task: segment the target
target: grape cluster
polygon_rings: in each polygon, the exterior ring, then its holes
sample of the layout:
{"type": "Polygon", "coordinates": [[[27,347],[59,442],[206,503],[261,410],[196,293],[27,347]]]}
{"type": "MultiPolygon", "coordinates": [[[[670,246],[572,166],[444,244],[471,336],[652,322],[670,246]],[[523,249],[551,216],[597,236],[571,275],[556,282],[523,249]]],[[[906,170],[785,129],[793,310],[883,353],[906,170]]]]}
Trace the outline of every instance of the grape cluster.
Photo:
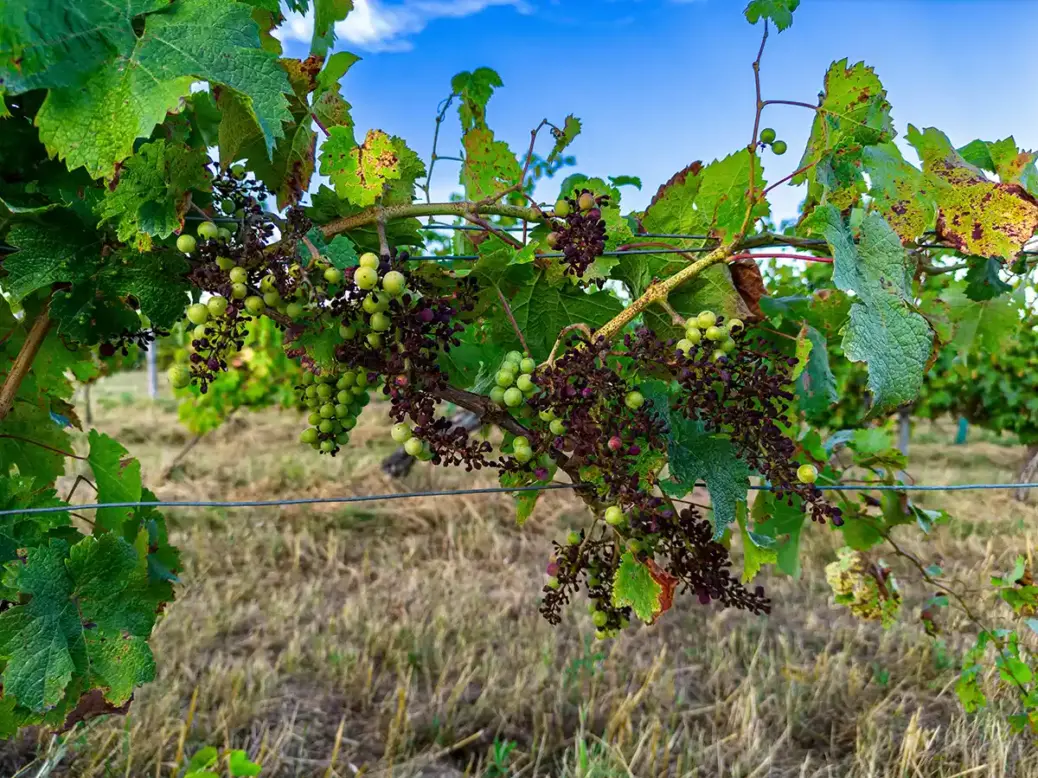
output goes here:
{"type": "Polygon", "coordinates": [[[546,242],[549,247],[562,252],[566,273],[581,278],[605,249],[606,223],[602,218],[601,209],[608,204],[608,196],[595,196],[591,191],[584,189],[567,198],[560,199],[555,205],[554,218],[551,222],[552,231],[547,235],[546,242]]]}
{"type": "Polygon", "coordinates": [[[304,370],[300,384],[296,387],[301,403],[309,411],[308,426],[300,434],[300,441],[323,454],[335,455],[349,442],[350,432],[356,425],[361,411],[371,401],[367,373],[347,370],[340,373],[323,373],[318,376],[304,370]]]}
{"type": "Polygon", "coordinates": [[[777,135],[773,128],[768,127],[761,130],[759,138],[762,146],[770,146],[773,153],[779,156],[783,155],[787,150],[787,142],[776,139],[777,135]]]}

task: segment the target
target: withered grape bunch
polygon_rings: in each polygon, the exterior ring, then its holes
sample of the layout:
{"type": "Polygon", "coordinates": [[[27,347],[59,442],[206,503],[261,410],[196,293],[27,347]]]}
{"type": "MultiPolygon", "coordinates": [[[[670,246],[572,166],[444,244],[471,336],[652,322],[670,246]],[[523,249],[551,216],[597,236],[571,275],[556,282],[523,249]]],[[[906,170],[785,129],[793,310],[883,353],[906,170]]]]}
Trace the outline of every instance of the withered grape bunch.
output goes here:
{"type": "Polygon", "coordinates": [[[551,222],[551,231],[545,239],[549,247],[561,252],[566,274],[582,278],[588,269],[605,249],[606,233],[606,223],[602,217],[602,208],[608,204],[608,196],[595,196],[590,190],[584,189],[574,193],[573,197],[561,198],[555,205],[554,218],[551,222]]]}

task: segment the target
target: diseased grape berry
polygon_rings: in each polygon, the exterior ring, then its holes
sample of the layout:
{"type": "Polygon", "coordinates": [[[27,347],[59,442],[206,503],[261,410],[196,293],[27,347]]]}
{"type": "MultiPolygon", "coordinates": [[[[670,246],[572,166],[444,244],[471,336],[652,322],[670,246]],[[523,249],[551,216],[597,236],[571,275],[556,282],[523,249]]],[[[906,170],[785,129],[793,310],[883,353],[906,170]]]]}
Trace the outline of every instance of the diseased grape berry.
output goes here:
{"type": "Polygon", "coordinates": [[[522,404],[524,399],[523,394],[517,387],[512,387],[505,390],[503,399],[506,406],[514,408],[522,404]]]}
{"type": "Polygon", "coordinates": [[[818,473],[816,467],[811,464],[802,464],[797,471],[797,478],[801,483],[812,484],[816,482],[818,477],[818,473]]]}
{"type": "Polygon", "coordinates": [[[774,142],[776,138],[776,132],[773,128],[767,127],[760,132],[760,141],[765,144],[770,144],[774,142]]]}
{"type": "Polygon", "coordinates": [[[610,450],[615,452],[621,450],[623,443],[620,437],[613,435],[608,441],[607,446],[610,450]]]}
{"type": "Polygon", "coordinates": [[[644,405],[645,399],[641,393],[637,391],[631,391],[625,396],[625,405],[632,410],[636,410],[640,408],[644,405]]]}
{"type": "Polygon", "coordinates": [[[787,148],[787,142],[780,140],[778,140],[771,144],[771,149],[774,154],[781,156],[786,152],[787,148]]]}
{"type": "Polygon", "coordinates": [[[171,385],[176,389],[184,388],[191,382],[192,376],[190,368],[186,365],[176,364],[167,369],[167,377],[171,385]]]}
{"type": "Polygon", "coordinates": [[[200,238],[207,240],[215,239],[218,235],[219,228],[216,224],[210,221],[205,221],[200,224],[197,231],[200,238]]]}
{"type": "Polygon", "coordinates": [[[379,279],[377,271],[371,267],[361,266],[356,269],[354,273],[354,282],[359,289],[366,290],[373,289],[378,283],[379,279]]]}
{"type": "Polygon", "coordinates": [[[553,249],[557,247],[559,242],[560,237],[558,232],[552,231],[546,236],[545,241],[548,247],[553,249]]]}
{"type": "Polygon", "coordinates": [[[406,291],[406,277],[398,271],[393,270],[386,273],[382,280],[382,286],[385,292],[392,297],[398,297],[406,291]]]}
{"type": "Polygon", "coordinates": [[[179,251],[186,254],[190,254],[196,250],[197,244],[195,237],[187,234],[181,234],[176,241],[176,246],[179,251]]]}

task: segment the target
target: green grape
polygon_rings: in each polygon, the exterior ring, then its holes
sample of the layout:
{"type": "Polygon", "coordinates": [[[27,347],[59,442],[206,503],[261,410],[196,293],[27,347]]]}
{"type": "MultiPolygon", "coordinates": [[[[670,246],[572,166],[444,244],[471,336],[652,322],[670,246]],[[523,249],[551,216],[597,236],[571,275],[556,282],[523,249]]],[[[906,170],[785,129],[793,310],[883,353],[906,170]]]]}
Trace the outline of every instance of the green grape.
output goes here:
{"type": "Polygon", "coordinates": [[[231,175],[235,178],[239,180],[243,179],[246,175],[246,167],[242,164],[236,164],[231,166],[230,171],[231,175]]]}
{"type": "Polygon", "coordinates": [[[324,270],[323,277],[326,282],[330,284],[337,284],[342,281],[343,275],[341,270],[335,267],[330,267],[324,270]]]}
{"type": "Polygon", "coordinates": [[[422,440],[416,437],[412,437],[407,440],[403,444],[405,452],[412,457],[417,457],[424,449],[424,444],[422,440]]]}
{"type": "Polygon", "coordinates": [[[171,385],[176,389],[184,388],[191,382],[192,376],[190,368],[186,365],[179,364],[175,364],[167,370],[167,377],[171,385]]]}
{"type": "Polygon", "coordinates": [[[376,332],[372,332],[367,334],[366,339],[370,346],[374,348],[381,348],[383,344],[383,340],[381,334],[376,332]]]}
{"type": "Polygon", "coordinates": [[[527,357],[521,360],[520,367],[521,372],[526,373],[531,373],[535,370],[537,365],[536,361],[531,358],[527,357]]]}
{"type": "Polygon", "coordinates": [[[607,632],[603,630],[596,630],[594,634],[595,639],[601,641],[607,640],[609,636],[607,632]]]}
{"type": "Polygon", "coordinates": [[[357,387],[367,387],[370,382],[368,377],[368,373],[364,371],[359,371],[355,373],[355,377],[354,382],[357,387]]]}
{"type": "Polygon", "coordinates": [[[715,324],[717,319],[716,315],[711,311],[704,311],[699,313],[696,319],[696,323],[700,329],[706,329],[715,324]]]}
{"type": "Polygon", "coordinates": [[[365,312],[369,314],[373,314],[377,312],[383,312],[389,309],[389,300],[387,296],[376,292],[372,292],[363,299],[362,303],[362,307],[365,312]]]}
{"type": "Polygon", "coordinates": [[[406,290],[406,277],[397,270],[387,272],[382,279],[382,286],[385,292],[393,297],[397,297],[403,294],[406,290]]]}
{"type": "Polygon", "coordinates": [[[727,336],[727,333],[720,327],[713,325],[706,329],[705,336],[709,341],[719,341],[727,336]]]}
{"type": "Polygon", "coordinates": [[[533,451],[529,448],[517,447],[513,449],[513,455],[516,460],[521,463],[524,464],[531,460],[533,456],[533,451]]]}
{"type": "Polygon", "coordinates": [[[334,429],[334,422],[330,419],[323,419],[318,426],[321,433],[326,434],[330,434],[334,429]]]}
{"type": "Polygon", "coordinates": [[[720,348],[721,351],[726,354],[730,353],[736,349],[737,345],[735,341],[730,338],[728,338],[722,342],[720,348]]]}
{"type": "Polygon", "coordinates": [[[505,357],[505,362],[514,362],[518,365],[521,361],[523,357],[522,353],[516,350],[514,350],[507,353],[505,357]]]}
{"type": "Polygon", "coordinates": [[[197,303],[187,306],[186,312],[186,316],[191,323],[197,325],[202,325],[209,319],[209,310],[205,304],[197,303]]]}
{"type": "Polygon", "coordinates": [[[504,401],[505,405],[511,408],[517,407],[523,403],[524,399],[522,392],[517,387],[512,387],[505,390],[504,397],[504,401]]]}
{"type": "Polygon", "coordinates": [[[527,373],[523,373],[516,380],[516,386],[525,393],[531,392],[536,389],[536,385],[533,384],[531,376],[527,373]]]}
{"type": "Polygon", "coordinates": [[[207,240],[214,239],[218,236],[219,227],[211,221],[205,221],[200,224],[197,231],[200,237],[207,240]]]}
{"type": "Polygon", "coordinates": [[[778,140],[771,144],[771,149],[773,153],[780,156],[785,154],[787,147],[787,142],[780,140],[778,140]]]}
{"type": "Polygon", "coordinates": [[[236,266],[230,269],[229,274],[230,281],[233,283],[246,283],[248,278],[248,273],[244,268],[236,266]]]}
{"type": "Polygon", "coordinates": [[[312,373],[308,371],[304,371],[302,375],[301,380],[302,385],[307,386],[311,385],[315,382],[316,376],[312,373]]]}
{"type": "Polygon", "coordinates": [[[305,403],[306,407],[311,409],[318,408],[321,404],[321,399],[314,397],[312,398],[308,398],[305,403]]]}
{"type": "Polygon", "coordinates": [[[230,271],[236,266],[233,260],[227,257],[217,257],[216,262],[219,269],[225,271],[230,271]]]}
{"type": "Polygon", "coordinates": [[[506,361],[501,364],[500,370],[509,373],[514,377],[518,374],[518,363],[506,361]]]}
{"type": "Polygon", "coordinates": [[[228,306],[228,299],[220,295],[213,295],[207,300],[206,305],[210,314],[214,317],[219,317],[224,314],[228,306]]]}
{"type": "Polygon", "coordinates": [[[363,396],[368,392],[364,387],[356,386],[356,385],[348,389],[354,397],[358,397],[363,396]]]}
{"type": "Polygon", "coordinates": [[[352,340],[357,334],[356,328],[352,325],[339,325],[339,336],[345,340],[352,340]]]}
{"type": "Polygon", "coordinates": [[[818,473],[816,467],[811,464],[802,464],[797,471],[797,478],[801,483],[812,484],[816,482],[818,477],[818,473]]]}
{"type": "Polygon", "coordinates": [[[197,244],[195,237],[187,234],[181,234],[176,241],[176,246],[179,251],[186,254],[190,254],[196,250],[197,244]]]}
{"type": "Polygon", "coordinates": [[[306,388],[305,392],[306,396],[311,398],[317,396],[318,388],[316,385],[311,384],[306,388]]]}
{"type": "Polygon", "coordinates": [[[591,210],[595,204],[595,198],[591,193],[585,192],[578,197],[578,207],[580,210],[585,212],[591,210]]]}
{"type": "Polygon", "coordinates": [[[335,405],[331,403],[323,403],[320,407],[319,412],[322,418],[326,419],[330,419],[335,416],[335,405]]]}
{"type": "Polygon", "coordinates": [[[217,236],[220,241],[227,242],[232,238],[232,234],[230,230],[224,227],[220,227],[218,231],[218,236],[217,236]]]}
{"type": "Polygon", "coordinates": [[[356,417],[352,415],[348,415],[340,420],[340,423],[343,429],[348,431],[353,429],[356,425],[357,421],[356,417]]]}
{"type": "Polygon", "coordinates": [[[510,371],[500,370],[496,375],[495,380],[496,384],[501,387],[506,388],[510,386],[514,383],[514,375],[510,371]]]}
{"type": "Polygon", "coordinates": [[[551,433],[557,436],[565,435],[566,429],[564,422],[560,419],[553,419],[548,426],[551,433]]]}
{"type": "Polygon", "coordinates": [[[727,329],[730,334],[736,334],[742,331],[745,327],[744,323],[741,319],[735,318],[727,320],[726,325],[727,329]]]}
{"type": "Polygon", "coordinates": [[[348,405],[343,403],[335,404],[335,414],[337,418],[344,418],[350,415],[350,409],[348,405]]]}
{"type": "Polygon", "coordinates": [[[379,256],[371,252],[366,252],[359,257],[359,266],[362,267],[377,270],[380,264],[380,260],[379,256]]]}
{"type": "Polygon", "coordinates": [[[767,127],[760,132],[760,141],[765,144],[770,144],[774,142],[776,138],[776,132],[773,128],[767,127]]]}
{"type": "Polygon", "coordinates": [[[579,534],[575,531],[571,531],[567,534],[566,543],[569,545],[576,545],[581,542],[581,538],[579,534]]]}
{"type": "Polygon", "coordinates": [[[571,213],[571,207],[569,202],[565,198],[560,198],[556,203],[554,209],[555,215],[560,218],[565,218],[571,213]]]}
{"type": "Polygon", "coordinates": [[[725,357],[725,352],[719,348],[713,351],[711,355],[711,360],[716,362],[725,357]]]}
{"type": "Polygon", "coordinates": [[[262,299],[266,306],[271,307],[276,307],[281,301],[281,295],[275,290],[264,293],[262,299]]]}
{"type": "Polygon", "coordinates": [[[641,393],[637,391],[630,391],[625,398],[625,403],[627,407],[633,410],[636,410],[640,408],[644,405],[645,399],[641,393]]]}
{"type": "Polygon", "coordinates": [[[559,589],[560,583],[557,577],[552,576],[547,578],[545,585],[545,588],[553,590],[559,589]]]}
{"type": "Polygon", "coordinates": [[[241,300],[246,298],[248,294],[248,289],[246,284],[242,283],[235,283],[231,285],[232,299],[241,300]]]}
{"type": "Polygon", "coordinates": [[[315,426],[320,423],[321,419],[320,415],[317,413],[311,413],[308,417],[308,422],[311,426],[315,426]]]}
{"type": "Polygon", "coordinates": [[[233,214],[237,207],[233,199],[228,198],[224,198],[221,203],[221,208],[225,214],[233,214]]]}
{"type": "Polygon", "coordinates": [[[513,440],[512,446],[518,448],[530,448],[530,443],[529,439],[525,436],[516,436],[513,440]]]}
{"type": "Polygon", "coordinates": [[[404,422],[394,424],[391,430],[391,436],[394,441],[400,444],[404,443],[409,439],[413,437],[413,434],[410,425],[404,422]]]}
{"type": "Polygon", "coordinates": [[[329,439],[327,439],[320,442],[320,450],[326,453],[330,453],[336,449],[336,445],[334,441],[329,439]]]}
{"type": "Polygon", "coordinates": [[[312,427],[303,430],[300,436],[300,441],[305,444],[310,444],[318,440],[318,431],[312,427]]]}
{"type": "Polygon", "coordinates": [[[503,405],[504,399],[505,388],[500,386],[495,386],[490,389],[489,395],[490,399],[497,405],[503,405]]]}
{"type": "MultiPolygon", "coordinates": [[[[597,575],[588,575],[587,582],[588,586],[593,587],[598,587],[601,583],[601,578],[597,575]]],[[[596,607],[593,602],[590,609],[592,613],[595,611],[596,607]]]]}
{"type": "Polygon", "coordinates": [[[701,330],[690,324],[686,330],[685,335],[685,339],[695,345],[701,342],[702,338],[701,330]]]}
{"type": "Polygon", "coordinates": [[[296,319],[302,316],[304,312],[304,306],[298,303],[294,302],[287,305],[285,312],[291,319],[296,319]]]}
{"type": "Polygon", "coordinates": [[[555,419],[555,414],[553,410],[549,408],[550,409],[543,410],[538,413],[538,417],[545,422],[549,422],[555,419]]]}
{"type": "Polygon", "coordinates": [[[272,291],[276,291],[276,280],[273,275],[268,274],[261,279],[259,287],[261,292],[264,293],[272,291]]]}
{"type": "Polygon", "coordinates": [[[194,328],[193,333],[193,338],[199,340],[209,335],[209,328],[204,325],[199,325],[194,328]]]}
{"type": "Polygon", "coordinates": [[[392,325],[391,318],[382,312],[377,312],[372,314],[369,322],[372,329],[377,332],[383,332],[389,330],[392,325]]]}
{"type": "Polygon", "coordinates": [[[622,509],[618,506],[614,505],[609,507],[605,510],[604,519],[606,523],[612,526],[618,526],[624,523],[625,518],[622,509]]]}
{"type": "Polygon", "coordinates": [[[604,627],[608,620],[607,614],[601,611],[596,611],[592,616],[593,623],[597,627],[604,627]]]}
{"type": "Polygon", "coordinates": [[[354,282],[359,289],[366,290],[372,289],[378,284],[379,278],[377,271],[369,267],[363,266],[357,268],[354,273],[354,282]]]}
{"type": "Polygon", "coordinates": [[[680,352],[687,355],[695,346],[690,340],[686,339],[680,339],[676,345],[676,349],[680,352]]]}
{"type": "Polygon", "coordinates": [[[336,385],[337,389],[346,389],[356,384],[357,374],[352,371],[345,371],[339,378],[336,385]]]}
{"type": "Polygon", "coordinates": [[[348,390],[344,389],[337,392],[336,399],[338,403],[347,404],[352,401],[352,394],[348,390]]]}
{"type": "Polygon", "coordinates": [[[326,399],[330,398],[333,393],[333,388],[326,383],[322,381],[316,388],[317,395],[322,399],[326,399]]]}

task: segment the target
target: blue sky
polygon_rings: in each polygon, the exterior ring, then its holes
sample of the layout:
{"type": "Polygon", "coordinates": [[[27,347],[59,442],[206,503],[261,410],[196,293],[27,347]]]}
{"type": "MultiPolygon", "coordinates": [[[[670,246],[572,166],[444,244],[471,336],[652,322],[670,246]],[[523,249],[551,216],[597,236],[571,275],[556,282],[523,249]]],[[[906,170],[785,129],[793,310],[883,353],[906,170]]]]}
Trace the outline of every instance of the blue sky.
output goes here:
{"type": "MultiPolygon", "coordinates": [[[[583,121],[584,131],[571,148],[579,171],[592,175],[637,175],[645,182],[642,192],[624,188],[624,209],[644,207],[659,184],[690,161],[722,157],[748,142],[753,112],[752,62],[762,27],[749,25],[742,15],[744,0],[355,0],[355,11],[339,28],[337,47],[363,56],[343,81],[343,93],[352,104],[358,135],[375,127],[403,137],[423,158],[429,159],[437,103],[448,94],[452,74],[484,65],[499,71],[506,86],[494,95],[487,113],[491,125],[517,152],[526,147],[530,129],[545,117],[559,123],[571,111],[583,121]]],[[[887,89],[899,135],[909,123],[943,129],[957,146],[979,137],[990,141],[1013,134],[1021,148],[1038,148],[1038,101],[1034,100],[1035,66],[1033,42],[1038,23],[1038,0],[803,0],[790,30],[769,38],[761,72],[764,97],[815,102],[828,64],[843,57],[873,65],[887,89]]],[[[808,134],[812,113],[799,107],[769,107],[764,118],[790,146],[784,158],[765,155],[766,177],[772,181],[793,170],[808,134]]],[[[442,162],[437,166],[432,195],[443,199],[457,188],[457,163],[442,162]]],[[[296,18],[285,29],[286,54],[302,55],[309,37],[306,20],[296,18]]],[[[773,197],[777,218],[792,216],[801,194],[786,187],[773,197]]],[[[441,135],[440,154],[455,154],[458,148],[457,118],[453,112],[441,135]]],[[[536,194],[552,200],[558,189],[549,181],[536,194]]]]}

